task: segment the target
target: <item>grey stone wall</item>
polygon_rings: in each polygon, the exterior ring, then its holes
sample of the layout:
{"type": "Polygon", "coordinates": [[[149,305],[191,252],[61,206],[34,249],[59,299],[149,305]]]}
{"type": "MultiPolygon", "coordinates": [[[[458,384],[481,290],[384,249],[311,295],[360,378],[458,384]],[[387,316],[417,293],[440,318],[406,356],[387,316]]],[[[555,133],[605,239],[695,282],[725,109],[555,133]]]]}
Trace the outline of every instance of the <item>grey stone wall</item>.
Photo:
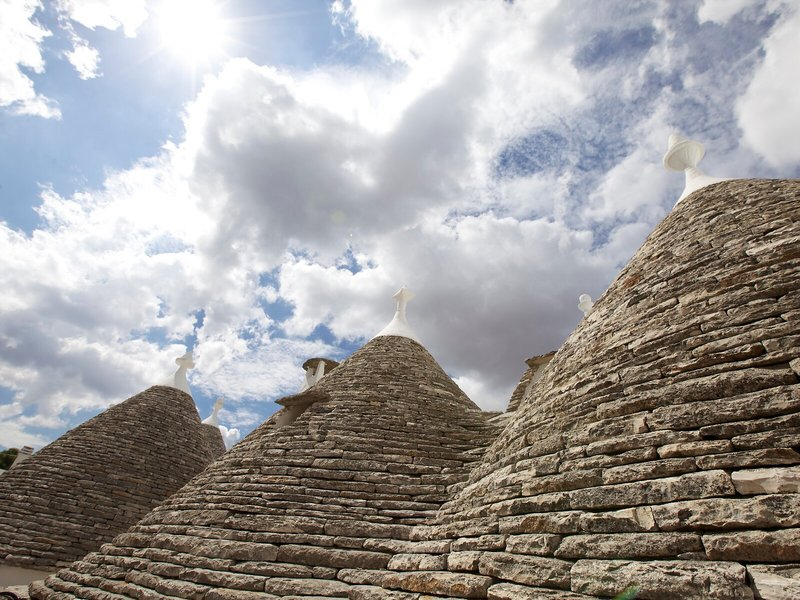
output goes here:
{"type": "Polygon", "coordinates": [[[800,284],[800,181],[745,181],[719,183],[690,195],[659,226],[562,347],[494,443],[482,452],[492,432],[479,412],[417,344],[403,338],[377,338],[320,382],[320,397],[296,421],[278,428],[273,418],[124,535],[31,589],[33,598],[191,597],[206,600],[253,600],[270,597],[423,600],[439,597],[517,600],[608,598],[635,584],[639,599],[736,599],[797,597],[800,556],[800,284]]]}
{"type": "Polygon", "coordinates": [[[222,439],[217,429],[216,442],[201,423],[192,399],[188,394],[170,387],[156,386],[112,407],[64,435],[0,478],[0,564],[40,569],[49,569],[68,564],[125,530],[183,485],[218,456],[222,439]]]}
{"type": "Polygon", "coordinates": [[[797,565],[800,561],[800,276],[800,181],[739,181],[719,183],[690,195],[659,226],[555,356],[544,376],[522,402],[516,417],[487,452],[465,486],[440,511],[433,526],[417,528],[414,538],[451,545],[448,552],[429,558],[446,562],[446,569],[390,574],[380,585],[407,592],[500,599],[612,597],[632,585],[640,588],[638,598],[798,598],[797,565]]]}
{"type": "MultiPolygon", "coordinates": [[[[156,597],[153,593],[180,597],[253,600],[278,596],[346,597],[364,572],[386,568],[396,554],[427,547],[410,541],[414,526],[430,520],[448,496],[448,486],[465,480],[471,468],[497,433],[483,414],[449,378],[424,348],[406,337],[384,336],[374,339],[322,379],[313,389],[299,396],[316,400],[295,420],[279,427],[279,412],[126,533],[32,589],[35,598],[105,598],[107,593],[138,597],[156,597]]],[[[428,549],[442,552],[443,546],[434,544],[428,549]]]]}

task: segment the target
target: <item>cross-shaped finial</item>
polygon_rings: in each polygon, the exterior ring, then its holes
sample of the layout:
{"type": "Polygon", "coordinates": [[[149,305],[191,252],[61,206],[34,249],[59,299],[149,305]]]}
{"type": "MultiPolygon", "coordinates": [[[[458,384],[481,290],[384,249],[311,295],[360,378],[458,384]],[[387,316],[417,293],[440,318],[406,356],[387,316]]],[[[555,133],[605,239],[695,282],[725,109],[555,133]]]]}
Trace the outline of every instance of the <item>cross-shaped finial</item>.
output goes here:
{"type": "Polygon", "coordinates": [[[417,295],[412,292],[404,285],[392,296],[397,302],[396,312],[404,322],[405,320],[405,311],[408,303],[417,295]]]}
{"type": "Polygon", "coordinates": [[[186,374],[188,369],[194,368],[195,364],[193,360],[192,350],[188,350],[182,357],[175,359],[175,363],[179,366],[174,376],[174,382],[172,386],[191,395],[186,374]]]}
{"type": "Polygon", "coordinates": [[[392,297],[397,301],[396,311],[392,320],[376,337],[386,335],[390,335],[406,337],[418,341],[416,335],[409,325],[406,319],[406,307],[409,301],[415,297],[415,294],[408,289],[404,284],[392,297]]]}

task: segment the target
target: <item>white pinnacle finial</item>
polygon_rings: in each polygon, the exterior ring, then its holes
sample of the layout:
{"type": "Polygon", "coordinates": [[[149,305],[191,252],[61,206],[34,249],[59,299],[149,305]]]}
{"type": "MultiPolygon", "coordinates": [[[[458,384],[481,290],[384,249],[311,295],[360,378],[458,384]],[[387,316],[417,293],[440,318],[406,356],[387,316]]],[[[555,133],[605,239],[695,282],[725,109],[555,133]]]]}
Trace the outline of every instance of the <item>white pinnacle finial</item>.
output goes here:
{"type": "Polygon", "coordinates": [[[218,419],[218,415],[223,406],[224,401],[222,398],[218,398],[215,402],[212,410],[212,414],[201,422],[204,424],[210,425],[218,427],[219,425],[218,419]]]}
{"type": "Polygon", "coordinates": [[[700,142],[689,140],[677,134],[670,134],[668,141],[668,149],[663,158],[663,163],[666,169],[685,173],[685,187],[676,204],[692,192],[711,184],[727,180],[726,178],[711,177],[702,172],[697,166],[704,156],[705,148],[700,142]]]}
{"type": "Polygon", "coordinates": [[[416,335],[409,325],[406,319],[406,307],[408,302],[415,297],[414,293],[403,285],[398,292],[392,296],[397,301],[396,312],[391,322],[380,332],[375,337],[392,335],[410,338],[420,343],[416,335]]]}
{"type": "Polygon", "coordinates": [[[193,360],[192,351],[188,350],[182,357],[175,359],[175,363],[179,366],[177,370],[172,378],[164,384],[164,385],[176,388],[191,395],[186,375],[187,370],[192,368],[196,365],[193,360]]]}
{"type": "Polygon", "coordinates": [[[589,313],[593,306],[593,302],[591,298],[588,294],[581,294],[579,298],[578,308],[583,312],[585,318],[589,313]]]}

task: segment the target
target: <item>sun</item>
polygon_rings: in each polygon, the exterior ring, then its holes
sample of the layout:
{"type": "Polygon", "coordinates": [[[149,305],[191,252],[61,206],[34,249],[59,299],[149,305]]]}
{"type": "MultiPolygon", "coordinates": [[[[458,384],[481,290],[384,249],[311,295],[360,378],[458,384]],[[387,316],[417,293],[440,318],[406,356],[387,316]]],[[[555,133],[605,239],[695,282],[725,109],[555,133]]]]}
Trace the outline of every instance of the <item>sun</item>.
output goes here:
{"type": "Polygon", "coordinates": [[[192,64],[208,61],[223,54],[226,37],[226,21],[221,9],[221,2],[213,0],[162,0],[157,9],[157,20],[163,46],[180,58],[192,64]]]}

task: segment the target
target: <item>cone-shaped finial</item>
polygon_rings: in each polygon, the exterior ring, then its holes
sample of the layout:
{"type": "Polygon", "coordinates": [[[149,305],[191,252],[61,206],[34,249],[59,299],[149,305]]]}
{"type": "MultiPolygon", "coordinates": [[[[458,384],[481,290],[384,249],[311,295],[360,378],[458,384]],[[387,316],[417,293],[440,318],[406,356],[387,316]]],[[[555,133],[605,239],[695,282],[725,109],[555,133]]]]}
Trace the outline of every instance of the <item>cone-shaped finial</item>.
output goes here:
{"type": "Polygon", "coordinates": [[[406,319],[406,306],[409,301],[415,297],[414,293],[403,285],[400,290],[392,296],[397,301],[396,312],[391,322],[380,332],[375,337],[391,335],[405,337],[409,338],[419,343],[419,339],[409,325],[406,319]]]}
{"type": "Polygon", "coordinates": [[[213,407],[211,415],[202,421],[203,424],[205,424],[219,427],[218,415],[223,406],[224,401],[222,398],[218,398],[215,403],[213,407]]]}
{"type": "Polygon", "coordinates": [[[163,385],[175,388],[185,392],[190,395],[191,395],[186,374],[187,370],[192,368],[196,365],[193,360],[192,351],[188,350],[182,357],[175,359],[175,363],[179,366],[173,377],[162,384],[163,385]]]}
{"type": "Polygon", "coordinates": [[[593,302],[590,295],[586,294],[581,294],[579,298],[578,308],[583,312],[585,318],[589,313],[593,306],[593,302]]]}
{"type": "Polygon", "coordinates": [[[677,202],[681,201],[684,197],[697,190],[708,185],[726,180],[726,178],[718,178],[705,175],[697,166],[705,154],[705,147],[699,142],[687,139],[677,134],[670,134],[668,141],[668,149],[663,158],[663,163],[666,169],[674,171],[683,171],[685,175],[685,187],[677,202]]]}

